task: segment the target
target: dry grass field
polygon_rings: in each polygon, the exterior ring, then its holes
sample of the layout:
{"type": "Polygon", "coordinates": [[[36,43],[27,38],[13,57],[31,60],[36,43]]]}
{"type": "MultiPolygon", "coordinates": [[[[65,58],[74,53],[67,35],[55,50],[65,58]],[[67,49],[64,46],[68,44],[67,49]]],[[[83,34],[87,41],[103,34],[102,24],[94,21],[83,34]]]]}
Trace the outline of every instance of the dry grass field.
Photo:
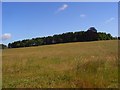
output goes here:
{"type": "Polygon", "coordinates": [[[118,41],[116,40],[107,40],[109,41],[104,41],[84,42],[69,43],[63,44],[47,45],[43,46],[33,47],[24,48],[8,49],[3,50],[3,51],[2,60],[3,58],[2,64],[3,76],[3,80],[2,84],[3,88],[117,88],[118,86],[118,41]]]}

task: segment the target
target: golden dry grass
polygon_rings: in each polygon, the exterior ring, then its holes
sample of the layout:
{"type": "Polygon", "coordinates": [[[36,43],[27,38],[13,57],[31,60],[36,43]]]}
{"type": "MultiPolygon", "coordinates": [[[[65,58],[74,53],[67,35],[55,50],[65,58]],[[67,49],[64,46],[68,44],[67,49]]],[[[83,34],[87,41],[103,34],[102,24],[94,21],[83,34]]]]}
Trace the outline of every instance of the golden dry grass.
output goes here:
{"type": "Polygon", "coordinates": [[[102,87],[102,88],[106,87],[107,88],[111,87],[114,88],[118,87],[118,41],[116,40],[108,40],[110,41],[105,41],[85,42],[70,43],[64,44],[48,45],[42,46],[25,48],[9,49],[3,50],[3,88],[93,88],[98,87],[96,88],[102,87]]]}

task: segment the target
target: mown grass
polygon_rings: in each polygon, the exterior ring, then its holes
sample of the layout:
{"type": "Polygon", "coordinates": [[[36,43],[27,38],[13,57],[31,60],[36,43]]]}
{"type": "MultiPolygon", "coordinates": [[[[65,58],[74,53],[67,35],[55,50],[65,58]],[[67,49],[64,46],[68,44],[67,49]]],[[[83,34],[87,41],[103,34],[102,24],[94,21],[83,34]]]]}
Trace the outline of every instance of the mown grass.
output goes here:
{"type": "Polygon", "coordinates": [[[9,49],[3,50],[3,64],[2,68],[3,72],[3,88],[117,88],[118,86],[118,41],[116,40],[111,40],[109,41],[105,41],[85,42],[70,43],[64,44],[50,45],[35,47],[23,48],[13,49],[9,49]]]}

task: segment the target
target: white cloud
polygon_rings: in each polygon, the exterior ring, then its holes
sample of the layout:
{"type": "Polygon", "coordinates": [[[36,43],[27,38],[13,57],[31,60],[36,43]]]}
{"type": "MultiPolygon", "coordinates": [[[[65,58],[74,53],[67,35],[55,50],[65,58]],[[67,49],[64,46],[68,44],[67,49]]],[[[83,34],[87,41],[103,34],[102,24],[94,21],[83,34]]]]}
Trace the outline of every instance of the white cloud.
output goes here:
{"type": "Polygon", "coordinates": [[[7,40],[11,38],[11,34],[10,33],[6,33],[2,35],[1,38],[3,40],[7,40]]]}
{"type": "Polygon", "coordinates": [[[67,4],[63,4],[59,9],[59,11],[65,10],[68,6],[67,4]]]}
{"type": "Polygon", "coordinates": [[[106,24],[111,22],[116,19],[113,17],[112,17],[105,21],[106,24]]]}
{"type": "Polygon", "coordinates": [[[81,14],[80,17],[83,18],[87,16],[85,14],[81,14]]]}
{"type": "Polygon", "coordinates": [[[68,8],[68,5],[67,4],[63,4],[59,9],[58,7],[57,13],[61,11],[63,11],[68,8]]]}

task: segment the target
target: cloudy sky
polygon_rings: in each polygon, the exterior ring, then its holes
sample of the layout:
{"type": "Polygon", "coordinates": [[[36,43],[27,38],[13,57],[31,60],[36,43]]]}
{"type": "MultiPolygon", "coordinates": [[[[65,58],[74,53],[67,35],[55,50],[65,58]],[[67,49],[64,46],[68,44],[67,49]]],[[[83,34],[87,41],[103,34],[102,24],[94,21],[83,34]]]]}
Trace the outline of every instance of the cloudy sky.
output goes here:
{"type": "Polygon", "coordinates": [[[114,36],[118,36],[118,9],[117,2],[105,3],[104,1],[103,3],[97,2],[96,3],[92,2],[86,3],[88,2],[76,2],[72,3],[66,2],[43,2],[35,3],[31,2],[31,3],[20,2],[12,3],[4,2],[2,5],[2,15],[3,19],[2,24],[2,34],[0,38],[2,39],[4,44],[7,44],[14,41],[32,38],[45,36],[67,32],[73,32],[77,31],[86,30],[90,27],[93,26],[99,31],[97,32],[105,32],[110,33],[114,36]]]}

